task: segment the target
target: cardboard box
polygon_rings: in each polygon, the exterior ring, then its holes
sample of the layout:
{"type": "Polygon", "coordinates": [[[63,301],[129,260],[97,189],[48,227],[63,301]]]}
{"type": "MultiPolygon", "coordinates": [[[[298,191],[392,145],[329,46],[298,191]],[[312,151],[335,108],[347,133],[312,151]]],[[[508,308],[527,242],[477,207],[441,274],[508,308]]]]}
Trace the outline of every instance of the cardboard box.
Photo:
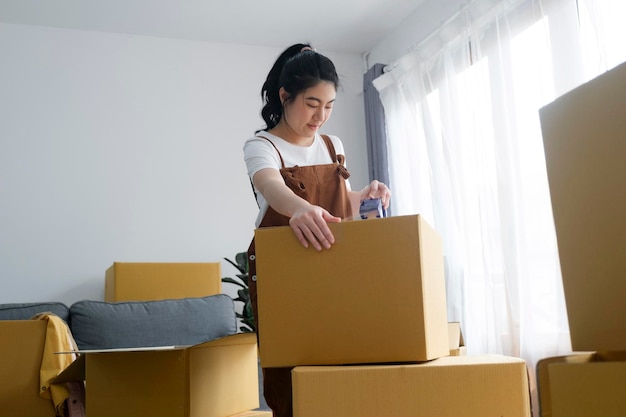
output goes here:
{"type": "Polygon", "coordinates": [[[620,357],[591,353],[581,353],[544,359],[538,362],[537,371],[541,417],[587,417],[591,416],[614,417],[622,417],[626,415],[626,399],[624,385],[626,378],[626,353],[622,353],[620,357]]]}
{"type": "Polygon", "coordinates": [[[248,333],[235,335],[188,347],[169,347],[138,349],[118,349],[106,351],[89,351],[83,354],[57,378],[57,382],[72,380],[86,380],[86,414],[90,417],[134,417],[138,416],[165,417],[224,417],[259,408],[258,385],[258,362],[256,334],[248,333]]]}
{"type": "Polygon", "coordinates": [[[105,301],[109,302],[132,301],[147,301],[154,300],[202,297],[222,293],[221,274],[221,263],[128,263],[116,262],[107,269],[105,275],[105,301]]]}
{"type": "Polygon", "coordinates": [[[237,414],[230,417],[272,417],[273,415],[274,414],[270,411],[255,410],[237,414]]]}
{"type": "Polygon", "coordinates": [[[450,356],[462,356],[467,355],[467,352],[460,324],[459,322],[450,322],[448,325],[449,352],[450,356]]]}
{"type": "Polygon", "coordinates": [[[626,62],[562,96],[540,110],[540,114],[553,212],[555,223],[572,346],[574,351],[591,352],[543,359],[536,365],[542,417],[611,416],[626,416],[626,404],[623,385],[626,375],[626,306],[623,300],[626,289],[626,239],[626,194],[623,190],[626,183],[626,163],[624,165],[626,121],[622,114],[626,104],[626,62]],[[592,351],[617,352],[610,355],[597,353],[592,351]]]}
{"type": "Polygon", "coordinates": [[[449,355],[446,303],[442,243],[440,236],[419,214],[330,224],[336,240],[331,250],[316,251],[312,246],[307,249],[300,245],[290,227],[259,228],[255,233],[256,246],[260,349],[261,362],[264,367],[424,361],[449,355]]]}
{"type": "Polygon", "coordinates": [[[573,351],[626,351],[626,304],[623,299],[626,292],[626,207],[626,139],[626,118],[623,113],[626,108],[626,62],[562,96],[540,110],[541,126],[543,135],[548,175],[572,345],[573,351]]]}
{"type": "Polygon", "coordinates": [[[56,414],[51,400],[39,397],[41,363],[46,335],[47,322],[43,320],[8,320],[0,322],[0,415],[9,417],[13,416],[34,417],[54,417],[56,414]]]}
{"type": "Polygon", "coordinates": [[[421,364],[404,365],[334,366],[297,367],[292,371],[294,407],[294,417],[341,417],[348,416],[371,417],[389,416],[398,417],[432,416],[443,417],[484,417],[489,416],[530,417],[530,403],[526,364],[522,359],[495,355],[479,356],[449,356],[421,364]]]}

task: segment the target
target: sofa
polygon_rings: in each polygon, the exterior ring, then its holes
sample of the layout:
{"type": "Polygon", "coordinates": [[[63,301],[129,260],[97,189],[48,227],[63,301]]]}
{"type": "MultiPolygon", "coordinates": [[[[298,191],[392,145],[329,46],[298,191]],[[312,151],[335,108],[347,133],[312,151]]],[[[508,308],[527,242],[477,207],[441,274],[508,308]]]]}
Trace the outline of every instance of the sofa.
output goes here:
{"type": "Polygon", "coordinates": [[[69,306],[58,302],[11,304],[0,304],[0,356],[2,363],[0,367],[0,408],[5,415],[35,416],[39,417],[56,416],[51,401],[39,396],[39,375],[46,332],[46,323],[40,320],[30,320],[39,313],[50,312],[66,322],[79,350],[94,349],[127,348],[177,345],[194,345],[237,333],[237,323],[233,299],[226,294],[214,294],[206,297],[114,303],[86,300],[77,302],[69,306]]]}

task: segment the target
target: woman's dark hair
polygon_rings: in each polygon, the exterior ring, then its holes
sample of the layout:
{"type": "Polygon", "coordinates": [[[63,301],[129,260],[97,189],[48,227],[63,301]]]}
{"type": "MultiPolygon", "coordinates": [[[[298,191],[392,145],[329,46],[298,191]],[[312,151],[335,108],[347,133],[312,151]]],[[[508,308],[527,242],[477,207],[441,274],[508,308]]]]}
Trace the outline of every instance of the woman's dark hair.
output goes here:
{"type": "Polygon", "coordinates": [[[330,59],[312,50],[310,45],[299,43],[291,46],[281,53],[271,69],[261,89],[261,95],[264,103],[261,114],[266,124],[266,130],[271,129],[277,125],[283,115],[283,104],[280,100],[279,91],[282,86],[289,95],[288,101],[303,91],[316,85],[321,81],[326,81],[332,83],[336,90],[339,86],[339,79],[334,65],[330,59]]]}

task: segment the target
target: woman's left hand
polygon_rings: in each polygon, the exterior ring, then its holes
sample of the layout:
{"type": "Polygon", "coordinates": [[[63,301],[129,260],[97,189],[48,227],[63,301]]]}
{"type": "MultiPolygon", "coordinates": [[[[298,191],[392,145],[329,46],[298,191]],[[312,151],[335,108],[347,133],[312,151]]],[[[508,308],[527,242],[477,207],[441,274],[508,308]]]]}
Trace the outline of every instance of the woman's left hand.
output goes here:
{"type": "Polygon", "coordinates": [[[360,200],[363,201],[367,199],[372,199],[379,198],[384,208],[386,209],[388,208],[391,196],[391,192],[387,186],[383,183],[376,180],[373,180],[370,184],[363,188],[360,194],[360,200]]]}

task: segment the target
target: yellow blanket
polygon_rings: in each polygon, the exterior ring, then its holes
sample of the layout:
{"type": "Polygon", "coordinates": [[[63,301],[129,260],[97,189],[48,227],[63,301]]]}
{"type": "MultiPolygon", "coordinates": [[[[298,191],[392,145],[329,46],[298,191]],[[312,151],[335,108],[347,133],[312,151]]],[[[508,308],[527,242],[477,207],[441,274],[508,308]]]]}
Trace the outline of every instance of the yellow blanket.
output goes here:
{"type": "Polygon", "coordinates": [[[76,351],[77,347],[70,330],[66,323],[61,318],[50,312],[37,314],[33,319],[47,320],[47,329],[40,371],[40,396],[44,398],[51,399],[54,405],[57,416],[65,416],[65,402],[69,396],[69,391],[65,384],[50,384],[50,381],[55,377],[76,359],[76,354],[59,354],[55,352],[76,351]]]}

